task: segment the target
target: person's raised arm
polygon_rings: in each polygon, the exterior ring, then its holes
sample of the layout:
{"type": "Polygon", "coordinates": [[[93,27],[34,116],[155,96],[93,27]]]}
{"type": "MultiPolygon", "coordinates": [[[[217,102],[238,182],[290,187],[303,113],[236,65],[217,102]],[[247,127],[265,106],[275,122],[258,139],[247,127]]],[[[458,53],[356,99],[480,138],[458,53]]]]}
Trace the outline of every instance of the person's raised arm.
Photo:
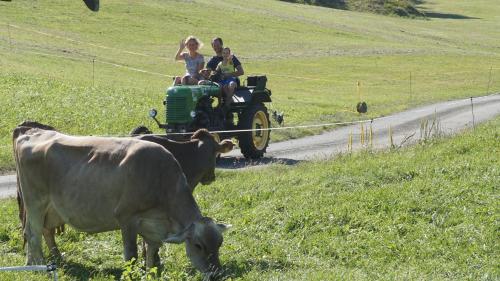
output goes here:
{"type": "Polygon", "coordinates": [[[183,38],[180,42],[178,51],[177,52],[174,59],[176,61],[184,60],[184,57],[182,52],[185,48],[185,42],[183,38]]]}

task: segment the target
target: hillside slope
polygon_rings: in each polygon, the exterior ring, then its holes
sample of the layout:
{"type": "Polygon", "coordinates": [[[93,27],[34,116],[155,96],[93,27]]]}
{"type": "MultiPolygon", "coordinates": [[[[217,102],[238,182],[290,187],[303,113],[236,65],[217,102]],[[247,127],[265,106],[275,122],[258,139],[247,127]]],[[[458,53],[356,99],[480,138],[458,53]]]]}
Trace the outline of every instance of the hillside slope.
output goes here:
{"type": "MultiPolygon", "coordinates": [[[[0,98],[0,168],[12,167],[9,134],[15,125],[29,118],[54,125],[64,131],[75,134],[125,134],[134,126],[142,123],[155,128],[145,113],[152,107],[161,108],[165,90],[171,83],[171,76],[182,74],[184,66],[172,60],[180,39],[190,34],[198,35],[206,45],[200,52],[211,57],[210,39],[219,35],[243,62],[246,74],[266,74],[269,78],[268,86],[273,92],[271,109],[284,111],[287,125],[312,124],[356,120],[385,115],[419,105],[457,98],[482,95],[500,89],[500,9],[495,0],[468,1],[464,0],[442,0],[425,3],[422,7],[430,17],[426,20],[414,20],[267,0],[244,1],[240,0],[199,0],[195,1],[147,0],[138,2],[110,0],[104,2],[99,13],[89,12],[79,1],[18,0],[8,2],[0,1],[0,98]],[[361,116],[353,110],[360,98],[369,104],[368,114],[361,116]]],[[[273,131],[272,140],[286,139],[319,132],[315,130],[273,131]]]]}

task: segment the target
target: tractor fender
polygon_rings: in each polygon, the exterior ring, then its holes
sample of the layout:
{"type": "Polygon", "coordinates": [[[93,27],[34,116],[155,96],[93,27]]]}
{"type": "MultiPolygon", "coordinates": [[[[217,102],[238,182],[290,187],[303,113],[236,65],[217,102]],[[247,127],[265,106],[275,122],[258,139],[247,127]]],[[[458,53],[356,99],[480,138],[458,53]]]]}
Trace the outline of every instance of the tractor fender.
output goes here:
{"type": "Polygon", "coordinates": [[[263,91],[254,91],[251,97],[251,103],[255,104],[256,103],[272,102],[271,97],[270,99],[271,93],[271,91],[267,89],[263,91]]]}

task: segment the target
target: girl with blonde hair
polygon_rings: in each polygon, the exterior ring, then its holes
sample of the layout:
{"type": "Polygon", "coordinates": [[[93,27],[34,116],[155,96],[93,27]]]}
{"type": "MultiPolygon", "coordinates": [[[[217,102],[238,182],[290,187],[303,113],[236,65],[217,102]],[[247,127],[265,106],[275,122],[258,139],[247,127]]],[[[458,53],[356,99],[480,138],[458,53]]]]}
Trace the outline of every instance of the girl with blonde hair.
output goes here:
{"type": "Polygon", "coordinates": [[[203,44],[199,39],[192,35],[180,41],[179,48],[175,56],[175,61],[185,61],[186,67],[186,74],[182,77],[175,77],[174,84],[196,85],[201,78],[199,72],[199,71],[203,69],[205,64],[203,55],[202,55],[197,51],[202,48],[203,44]],[[183,52],[186,48],[187,52],[183,52]]]}

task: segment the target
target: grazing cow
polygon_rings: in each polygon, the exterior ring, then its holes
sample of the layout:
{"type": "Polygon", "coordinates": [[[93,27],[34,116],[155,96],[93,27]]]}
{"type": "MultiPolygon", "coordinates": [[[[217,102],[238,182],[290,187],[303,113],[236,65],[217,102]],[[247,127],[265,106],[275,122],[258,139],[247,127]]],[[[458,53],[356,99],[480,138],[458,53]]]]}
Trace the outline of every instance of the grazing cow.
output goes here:
{"type": "Polygon", "coordinates": [[[205,129],[200,129],[193,134],[190,141],[184,142],[178,142],[167,139],[165,136],[153,135],[140,135],[135,137],[139,139],[152,142],[159,144],[172,153],[179,163],[187,179],[189,187],[192,193],[196,185],[200,182],[205,185],[215,181],[215,171],[216,159],[218,154],[230,152],[233,148],[234,144],[231,140],[224,140],[220,143],[205,129]]]}
{"type": "MultiPolygon", "coordinates": [[[[215,181],[215,168],[217,155],[221,153],[226,153],[232,150],[234,143],[229,140],[225,140],[220,143],[217,142],[214,136],[205,129],[200,129],[193,134],[190,141],[184,142],[178,142],[170,140],[164,136],[154,135],[139,135],[135,137],[141,140],[153,142],[159,144],[172,153],[179,163],[187,179],[189,187],[192,193],[199,182],[205,185],[215,181]]],[[[146,257],[148,250],[143,240],[142,249],[142,254],[146,257]]],[[[155,260],[159,260],[158,250],[154,254],[155,260]]]]}
{"type": "MultiPolygon", "coordinates": [[[[211,182],[215,179],[215,162],[217,154],[231,151],[234,145],[230,140],[225,140],[218,144],[216,140],[207,130],[202,129],[194,133],[189,142],[177,142],[169,140],[164,137],[156,135],[146,135],[136,136],[136,138],[147,141],[158,143],[171,152],[180,164],[188,182],[189,189],[193,192],[196,185],[200,182],[207,184],[211,182]]],[[[55,241],[55,232],[64,232],[64,223],[56,228],[44,228],[43,235],[47,245],[53,257],[60,259],[61,255],[59,250],[55,241]]],[[[33,121],[25,121],[18,126],[17,132],[22,132],[32,128],[38,128],[46,130],[56,130],[56,128],[33,121]]],[[[24,228],[26,215],[25,214],[19,187],[17,197],[19,209],[19,217],[24,228]]],[[[146,259],[146,250],[144,240],[143,243],[143,255],[146,259]]],[[[159,263],[159,257],[156,252],[155,259],[159,263]]],[[[17,137],[18,136],[14,136],[14,141],[17,137]]]]}
{"type": "Polygon", "coordinates": [[[146,265],[152,268],[157,262],[154,256],[162,242],[173,243],[186,243],[186,252],[193,265],[203,273],[209,273],[220,269],[218,252],[222,242],[222,232],[226,229],[225,225],[214,223],[212,219],[203,217],[188,187],[186,179],[178,163],[171,153],[158,144],[127,138],[73,137],[52,131],[26,127],[19,127],[14,130],[14,152],[20,191],[26,212],[26,223],[23,231],[27,244],[27,264],[44,264],[41,242],[41,238],[44,229],[51,229],[66,223],[79,230],[92,233],[116,230],[121,230],[124,249],[124,256],[127,261],[137,256],[137,234],[141,235],[148,245],[146,265]]]}

